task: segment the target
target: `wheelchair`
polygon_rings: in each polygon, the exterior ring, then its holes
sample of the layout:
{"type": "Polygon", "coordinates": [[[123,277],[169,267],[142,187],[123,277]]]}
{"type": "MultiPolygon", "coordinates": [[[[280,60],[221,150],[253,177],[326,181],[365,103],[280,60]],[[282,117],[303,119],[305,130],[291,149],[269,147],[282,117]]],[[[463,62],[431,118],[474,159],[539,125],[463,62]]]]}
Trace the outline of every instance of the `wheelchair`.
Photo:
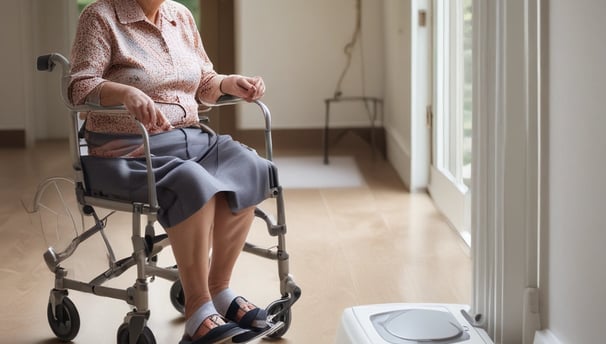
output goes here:
{"type": "MultiPolygon", "coordinates": [[[[91,111],[127,114],[125,107],[103,107],[88,105],[74,106],[68,101],[67,92],[71,69],[70,62],[62,55],[55,53],[38,57],[37,70],[52,72],[57,65],[61,67],[61,93],[64,103],[70,111],[69,145],[73,174],[73,179],[62,177],[51,177],[40,183],[35,195],[31,212],[40,211],[40,200],[48,189],[56,188],[57,183],[68,181],[74,186],[79,215],[92,219],[93,225],[78,232],[65,249],[59,252],[51,246],[43,254],[45,263],[54,275],[54,287],[50,292],[47,310],[48,322],[53,333],[62,341],[70,341],[77,336],[80,326],[80,318],[76,307],[67,294],[72,290],[124,301],[131,307],[117,331],[117,344],[156,344],[154,335],[146,324],[151,314],[148,303],[148,285],[157,277],[173,283],[170,289],[170,301],[177,311],[184,313],[184,293],[179,279],[178,266],[162,267],[158,266],[158,254],[169,245],[167,234],[155,234],[154,227],[159,209],[151,163],[149,136],[144,126],[133,118],[138,125],[143,142],[147,171],[148,202],[142,202],[105,198],[91,195],[87,187],[81,158],[86,155],[86,143],[82,138],[79,114],[91,111]],[[88,282],[68,278],[68,270],[60,264],[74,254],[79,245],[97,233],[101,234],[107,253],[110,267],[88,282]],[[117,212],[132,213],[132,255],[117,260],[105,231],[109,218],[117,212]],[[103,286],[106,282],[121,275],[132,267],[136,267],[136,279],[133,285],[125,289],[103,286]],[[105,216],[98,215],[98,207],[110,213],[105,216]]],[[[291,308],[301,295],[301,291],[289,272],[289,255],[286,250],[285,236],[287,232],[282,189],[278,182],[277,171],[274,171],[271,194],[275,201],[277,219],[259,208],[255,208],[255,217],[265,222],[269,235],[277,238],[277,246],[265,248],[246,242],[242,251],[277,262],[280,297],[267,306],[268,321],[282,324],[278,330],[269,334],[269,338],[281,338],[289,329],[291,322],[291,308]]],[[[260,101],[254,101],[264,115],[266,159],[272,160],[271,117],[268,107],[260,101]]],[[[238,103],[238,99],[223,96],[215,106],[226,106],[238,103]]],[[[199,111],[202,116],[209,108],[199,111]]]]}

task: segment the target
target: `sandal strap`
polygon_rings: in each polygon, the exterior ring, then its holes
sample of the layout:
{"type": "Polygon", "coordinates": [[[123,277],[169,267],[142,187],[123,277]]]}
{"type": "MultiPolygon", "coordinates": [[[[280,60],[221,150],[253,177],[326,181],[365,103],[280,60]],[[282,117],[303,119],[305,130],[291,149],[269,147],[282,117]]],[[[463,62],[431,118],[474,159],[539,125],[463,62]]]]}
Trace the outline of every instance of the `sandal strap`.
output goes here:
{"type": "Polygon", "coordinates": [[[244,314],[240,320],[239,324],[240,324],[245,328],[257,328],[260,326],[256,326],[255,322],[262,322],[263,326],[259,328],[265,327],[266,315],[265,311],[258,308],[254,308],[256,309],[251,310],[244,314]]]}
{"type": "Polygon", "coordinates": [[[217,314],[212,314],[214,315],[209,316],[205,319],[203,321],[199,326],[203,326],[208,329],[209,332],[216,328],[231,322],[229,322],[226,318],[225,320],[221,315],[217,314]]]}
{"type": "Polygon", "coordinates": [[[235,323],[228,320],[217,314],[205,318],[201,325],[210,330],[203,336],[193,340],[188,336],[184,336],[183,340],[179,343],[184,344],[211,344],[223,339],[228,339],[246,332],[246,331],[242,329],[235,323]]]}
{"type": "MultiPolygon", "coordinates": [[[[205,335],[202,338],[211,342],[221,339],[232,337],[243,332],[241,328],[239,328],[237,324],[233,322],[226,321],[225,323],[221,325],[217,324],[213,318],[212,322],[218,325],[213,328],[205,335]]],[[[213,317],[219,317],[219,315],[214,315],[213,317]]]]}
{"type": "Polygon", "coordinates": [[[232,301],[226,313],[226,318],[235,322],[242,328],[262,329],[266,327],[267,312],[264,310],[259,308],[244,298],[239,296],[232,301]],[[244,314],[240,314],[241,310],[244,314]],[[258,326],[260,322],[261,326],[258,326]]]}

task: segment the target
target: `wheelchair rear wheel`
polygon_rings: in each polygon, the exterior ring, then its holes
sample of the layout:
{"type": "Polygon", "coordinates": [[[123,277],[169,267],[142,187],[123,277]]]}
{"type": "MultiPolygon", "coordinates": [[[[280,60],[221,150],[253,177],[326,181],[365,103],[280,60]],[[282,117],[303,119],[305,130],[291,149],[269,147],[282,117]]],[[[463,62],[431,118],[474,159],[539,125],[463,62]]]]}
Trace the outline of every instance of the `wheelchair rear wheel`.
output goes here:
{"type": "Polygon", "coordinates": [[[185,312],[185,296],[183,290],[182,284],[181,284],[180,280],[176,280],[171,287],[170,292],[170,300],[173,306],[176,310],[182,314],[186,313],[185,312]]]}
{"type": "Polygon", "coordinates": [[[36,215],[33,219],[39,226],[43,238],[47,247],[52,247],[57,251],[63,251],[72,241],[72,239],[78,236],[82,233],[85,226],[84,215],[76,199],[75,184],[73,180],[65,177],[52,177],[47,179],[39,185],[33,200],[31,208],[23,204],[30,215],[36,215]]]}
{"type": "Polygon", "coordinates": [[[47,313],[48,321],[52,331],[60,340],[67,342],[75,338],[79,331],[80,325],[80,320],[78,312],[73,302],[69,298],[64,297],[61,303],[56,305],[54,314],[53,315],[52,303],[48,302],[47,313]]]}
{"type": "MultiPolygon", "coordinates": [[[[156,344],[155,338],[151,330],[146,326],[140,334],[136,344],[156,344]]],[[[129,344],[129,326],[127,323],[123,323],[119,328],[117,334],[117,344],[129,344]]]]}

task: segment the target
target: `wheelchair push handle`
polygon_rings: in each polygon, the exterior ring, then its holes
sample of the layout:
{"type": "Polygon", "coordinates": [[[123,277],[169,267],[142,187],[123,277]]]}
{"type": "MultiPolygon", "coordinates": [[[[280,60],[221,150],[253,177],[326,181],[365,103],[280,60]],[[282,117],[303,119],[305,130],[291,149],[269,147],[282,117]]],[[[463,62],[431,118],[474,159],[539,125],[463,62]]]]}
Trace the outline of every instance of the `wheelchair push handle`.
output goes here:
{"type": "Polygon", "coordinates": [[[70,70],[70,63],[65,57],[60,54],[52,53],[53,54],[42,55],[37,58],[37,71],[45,71],[52,72],[56,64],[60,64],[63,70],[63,76],[68,75],[70,70]]]}
{"type": "Polygon", "coordinates": [[[52,71],[54,67],[54,63],[52,63],[51,58],[52,55],[48,54],[49,55],[43,55],[38,57],[37,60],[37,70],[40,71],[52,71]]]}

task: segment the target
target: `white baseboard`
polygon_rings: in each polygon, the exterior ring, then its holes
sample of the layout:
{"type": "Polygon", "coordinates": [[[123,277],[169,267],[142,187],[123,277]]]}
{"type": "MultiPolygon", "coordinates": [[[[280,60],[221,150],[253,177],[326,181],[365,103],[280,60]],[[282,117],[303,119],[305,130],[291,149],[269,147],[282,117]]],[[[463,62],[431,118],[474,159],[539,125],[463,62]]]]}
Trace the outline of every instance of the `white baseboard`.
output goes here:
{"type": "Polygon", "coordinates": [[[385,128],[386,138],[386,146],[388,159],[398,174],[405,185],[411,192],[417,190],[411,190],[411,156],[403,141],[395,131],[387,127],[385,128]]]}

